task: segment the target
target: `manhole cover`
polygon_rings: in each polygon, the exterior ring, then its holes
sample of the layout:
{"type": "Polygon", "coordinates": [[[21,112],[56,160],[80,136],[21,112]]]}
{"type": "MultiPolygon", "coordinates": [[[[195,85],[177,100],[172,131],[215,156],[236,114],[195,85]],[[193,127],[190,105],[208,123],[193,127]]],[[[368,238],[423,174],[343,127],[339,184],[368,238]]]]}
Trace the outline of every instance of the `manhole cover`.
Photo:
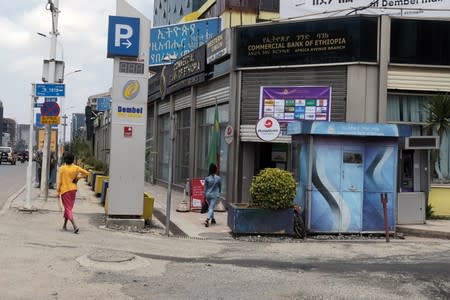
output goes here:
{"type": "Polygon", "coordinates": [[[128,262],[133,260],[136,258],[135,255],[123,252],[115,251],[107,250],[109,251],[99,251],[95,253],[91,254],[87,256],[88,258],[89,259],[95,262],[119,263],[124,262],[128,262]]]}

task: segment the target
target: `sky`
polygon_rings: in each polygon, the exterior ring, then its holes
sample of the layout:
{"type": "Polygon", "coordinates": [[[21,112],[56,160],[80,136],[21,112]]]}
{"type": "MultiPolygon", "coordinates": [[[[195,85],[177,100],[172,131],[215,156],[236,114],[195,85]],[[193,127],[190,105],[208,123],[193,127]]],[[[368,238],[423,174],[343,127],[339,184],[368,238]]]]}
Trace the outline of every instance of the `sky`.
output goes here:
{"type": "MultiPolygon", "coordinates": [[[[106,58],[108,15],[115,15],[116,0],[59,0],[59,11],[60,9],[58,28],[57,59],[65,61],[65,71],[66,97],[59,100],[60,105],[69,117],[72,113],[83,113],[89,96],[108,91],[112,84],[112,59],[106,58]],[[81,68],[82,72],[70,73],[81,68]]],[[[0,99],[3,103],[4,111],[4,117],[15,119],[18,124],[30,124],[30,115],[31,83],[41,83],[43,60],[50,57],[50,39],[37,35],[38,31],[50,37],[51,25],[51,12],[45,8],[48,0],[0,0],[0,34],[1,38],[0,49],[0,99]]],[[[153,0],[128,0],[126,1],[151,20],[153,9],[153,0]]]]}

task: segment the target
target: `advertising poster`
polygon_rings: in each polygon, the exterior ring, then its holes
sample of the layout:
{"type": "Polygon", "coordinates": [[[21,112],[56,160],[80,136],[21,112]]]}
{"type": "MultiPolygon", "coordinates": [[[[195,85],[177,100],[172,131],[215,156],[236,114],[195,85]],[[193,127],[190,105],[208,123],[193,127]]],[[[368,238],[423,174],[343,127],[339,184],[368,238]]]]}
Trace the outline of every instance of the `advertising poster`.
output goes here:
{"type": "Polygon", "coordinates": [[[260,96],[260,118],[271,117],[281,122],[286,122],[307,120],[326,121],[330,121],[331,107],[331,87],[317,86],[300,86],[278,87],[266,87],[262,86],[260,96]]]}
{"type": "Polygon", "coordinates": [[[204,180],[199,178],[195,178],[191,180],[191,194],[190,209],[193,210],[201,210],[203,200],[204,201],[205,201],[204,196],[204,180]]]}

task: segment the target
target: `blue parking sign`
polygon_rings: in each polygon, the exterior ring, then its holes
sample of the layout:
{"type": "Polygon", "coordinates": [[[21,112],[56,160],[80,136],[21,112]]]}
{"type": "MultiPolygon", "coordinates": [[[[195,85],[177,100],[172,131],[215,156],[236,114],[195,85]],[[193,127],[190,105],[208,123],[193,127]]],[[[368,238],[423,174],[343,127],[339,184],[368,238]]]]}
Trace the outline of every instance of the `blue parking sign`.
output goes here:
{"type": "Polygon", "coordinates": [[[138,57],[139,55],[139,49],[140,19],[138,18],[131,17],[109,16],[108,35],[108,41],[107,58],[114,58],[115,56],[138,57]]]}

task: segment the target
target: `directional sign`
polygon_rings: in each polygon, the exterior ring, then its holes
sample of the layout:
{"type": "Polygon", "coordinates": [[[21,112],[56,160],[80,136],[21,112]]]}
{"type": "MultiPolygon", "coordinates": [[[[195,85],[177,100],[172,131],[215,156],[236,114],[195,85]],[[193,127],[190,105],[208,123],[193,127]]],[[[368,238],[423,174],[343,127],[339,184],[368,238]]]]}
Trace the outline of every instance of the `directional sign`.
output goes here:
{"type": "Polygon", "coordinates": [[[65,85],[63,84],[36,84],[35,92],[35,96],[42,97],[64,97],[65,95],[65,85]]]}
{"type": "MultiPolygon", "coordinates": [[[[41,108],[41,120],[42,118],[42,116],[58,116],[60,112],[60,108],[57,102],[44,102],[43,106],[41,108]]],[[[42,120],[41,121],[42,124],[42,120]]],[[[49,124],[48,122],[47,124],[49,124]]]]}
{"type": "Polygon", "coordinates": [[[117,56],[138,57],[139,55],[139,45],[140,23],[140,19],[138,18],[131,17],[109,16],[108,35],[108,42],[107,57],[110,58],[117,56]]]}

